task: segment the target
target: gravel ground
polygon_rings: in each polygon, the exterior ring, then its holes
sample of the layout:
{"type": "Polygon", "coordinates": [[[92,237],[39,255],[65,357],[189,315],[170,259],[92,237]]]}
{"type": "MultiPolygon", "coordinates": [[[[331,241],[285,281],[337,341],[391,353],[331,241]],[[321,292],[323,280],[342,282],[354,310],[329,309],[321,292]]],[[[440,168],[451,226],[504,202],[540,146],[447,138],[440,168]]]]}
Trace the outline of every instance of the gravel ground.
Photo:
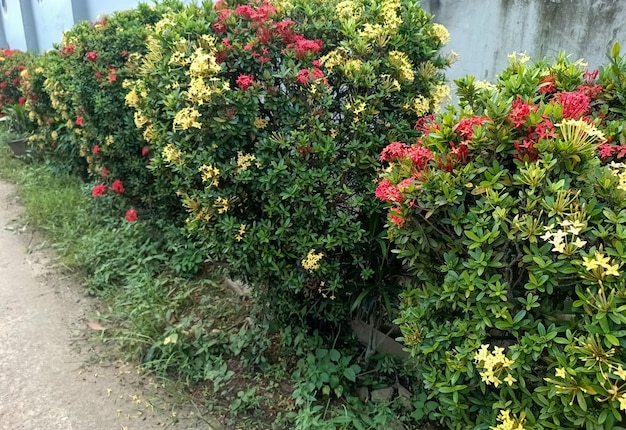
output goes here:
{"type": "Polygon", "coordinates": [[[0,429],[13,430],[73,430],[214,429],[187,405],[183,407],[167,395],[160,384],[143,375],[135,366],[113,358],[115,354],[107,354],[103,344],[92,339],[99,329],[95,318],[97,302],[88,296],[76,281],[55,268],[55,259],[38,234],[22,226],[21,208],[13,186],[0,181],[0,388],[0,429]]]}

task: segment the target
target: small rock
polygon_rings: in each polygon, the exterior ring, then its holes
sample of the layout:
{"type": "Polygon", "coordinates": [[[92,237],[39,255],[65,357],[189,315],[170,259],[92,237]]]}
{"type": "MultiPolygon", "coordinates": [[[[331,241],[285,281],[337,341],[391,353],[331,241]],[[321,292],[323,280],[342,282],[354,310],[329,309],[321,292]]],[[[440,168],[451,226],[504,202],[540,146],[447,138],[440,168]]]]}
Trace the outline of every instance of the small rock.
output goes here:
{"type": "Polygon", "coordinates": [[[369,391],[367,387],[359,387],[357,391],[358,398],[363,402],[366,403],[369,399],[369,391]]]}
{"type": "Polygon", "coordinates": [[[385,401],[391,401],[394,391],[393,387],[387,387],[382,389],[374,390],[371,393],[371,398],[372,402],[377,403],[379,403],[385,401]]]}
{"type": "Polygon", "coordinates": [[[411,399],[413,394],[399,383],[397,384],[398,392],[398,399],[401,406],[404,411],[408,412],[413,409],[413,405],[411,399]]]}

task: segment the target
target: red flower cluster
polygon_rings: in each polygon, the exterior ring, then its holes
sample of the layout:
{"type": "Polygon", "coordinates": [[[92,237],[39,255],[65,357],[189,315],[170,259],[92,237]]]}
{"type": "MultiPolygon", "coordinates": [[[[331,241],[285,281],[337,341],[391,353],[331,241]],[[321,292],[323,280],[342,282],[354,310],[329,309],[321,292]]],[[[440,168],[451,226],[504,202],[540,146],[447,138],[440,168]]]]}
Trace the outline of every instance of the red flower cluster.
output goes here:
{"type": "Polygon", "coordinates": [[[254,81],[254,77],[251,75],[244,74],[240,74],[237,79],[236,83],[241,90],[245,91],[252,85],[254,81]]]}
{"type": "Polygon", "coordinates": [[[99,145],[96,145],[94,146],[92,151],[94,155],[98,155],[100,153],[101,149],[99,145]]]}
{"type": "Polygon", "coordinates": [[[86,53],[85,57],[88,61],[95,62],[98,56],[96,52],[92,51],[86,53]]]}
{"type": "Polygon", "coordinates": [[[537,110],[537,106],[532,106],[526,102],[522,101],[520,97],[517,97],[515,101],[512,104],[511,110],[508,118],[511,123],[517,128],[518,128],[525,124],[529,113],[537,110]]]}
{"type": "Polygon", "coordinates": [[[114,191],[119,194],[123,193],[125,190],[122,182],[118,179],[113,182],[111,188],[112,186],[113,191],[114,191]]]}
{"type": "Polygon", "coordinates": [[[106,185],[102,184],[98,184],[94,186],[92,190],[92,196],[94,197],[98,197],[103,195],[106,191],[107,190],[106,185]]]}
{"type": "Polygon", "coordinates": [[[126,220],[129,222],[135,222],[137,219],[137,211],[133,208],[129,208],[131,209],[128,209],[125,215],[126,220]]]}
{"type": "Polygon", "coordinates": [[[549,75],[544,78],[540,84],[538,91],[540,93],[548,94],[552,94],[556,92],[557,90],[556,86],[555,77],[551,75],[549,75]]]}
{"type": "Polygon", "coordinates": [[[76,125],[81,126],[84,124],[84,118],[82,116],[78,115],[76,118],[75,123],[76,125]]]}
{"type": "Polygon", "coordinates": [[[297,74],[296,80],[303,85],[307,85],[310,80],[324,79],[324,75],[322,70],[315,65],[312,72],[308,69],[303,69],[297,74]]]}
{"type": "Polygon", "coordinates": [[[463,139],[470,140],[472,139],[474,131],[474,126],[481,126],[491,120],[487,117],[481,116],[474,116],[472,117],[466,117],[460,120],[454,129],[456,133],[462,137],[463,139]]]}
{"type": "Polygon", "coordinates": [[[397,186],[393,185],[389,179],[383,179],[378,185],[374,195],[380,200],[388,202],[392,202],[399,203],[404,201],[403,197],[401,192],[397,186]]]}
{"type": "Polygon", "coordinates": [[[70,55],[74,53],[75,49],[72,45],[67,45],[62,48],[62,54],[66,55],[70,55]]]}
{"type": "Polygon", "coordinates": [[[393,142],[386,146],[382,151],[380,155],[380,161],[394,162],[404,156],[408,149],[408,145],[402,142],[393,142]]]}
{"type": "Polygon", "coordinates": [[[555,95],[555,100],[561,104],[563,108],[563,119],[580,119],[590,111],[590,97],[582,92],[578,91],[572,92],[562,92],[555,95]]]}

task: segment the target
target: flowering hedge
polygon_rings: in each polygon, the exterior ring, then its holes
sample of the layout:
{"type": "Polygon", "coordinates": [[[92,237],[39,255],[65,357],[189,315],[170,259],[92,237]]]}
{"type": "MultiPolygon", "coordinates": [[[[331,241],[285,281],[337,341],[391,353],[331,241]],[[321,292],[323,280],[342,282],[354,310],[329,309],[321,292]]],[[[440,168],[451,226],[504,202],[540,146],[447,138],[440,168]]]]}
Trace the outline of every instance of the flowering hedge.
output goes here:
{"type": "Polygon", "coordinates": [[[226,262],[232,275],[246,281],[272,303],[271,311],[283,316],[332,320],[344,319],[352,306],[374,311],[386,297],[393,299],[398,271],[383,244],[381,206],[372,196],[376,171],[376,155],[388,139],[416,136],[413,125],[419,116],[437,109],[447,93],[440,71],[447,61],[436,54],[448,37],[445,29],[433,25],[429,17],[411,1],[299,1],[283,2],[220,2],[189,6],[175,14],[168,14],[154,26],[138,79],[128,83],[127,104],[136,108],[135,124],[142,129],[152,156],[151,169],[164,193],[177,193],[188,213],[187,227],[203,241],[209,261],[226,262]]]}
{"type": "Polygon", "coordinates": [[[626,165],[619,160],[625,155],[622,79],[626,64],[615,47],[611,64],[600,71],[587,72],[581,62],[569,63],[563,55],[553,65],[543,60],[529,66],[527,56],[512,54],[511,64],[500,76],[496,86],[474,80],[473,76],[459,80],[460,108],[421,123],[422,134],[417,140],[391,143],[381,152],[381,159],[391,167],[378,184],[376,195],[389,206],[389,234],[399,254],[413,274],[413,282],[403,295],[400,322],[404,341],[418,364],[427,392],[437,406],[429,416],[450,428],[522,429],[527,428],[621,428],[626,404],[626,316],[626,278],[622,270],[626,247],[626,165]]]}
{"type": "MultiPolygon", "coordinates": [[[[128,76],[134,76],[137,59],[146,51],[145,43],[148,32],[148,26],[158,21],[164,12],[180,6],[179,2],[164,2],[156,7],[140,4],[136,9],[114,13],[94,23],[84,22],[78,24],[64,34],[63,42],[49,57],[44,73],[45,79],[44,86],[55,113],[51,118],[42,119],[50,126],[41,129],[39,135],[34,137],[39,143],[51,145],[50,149],[62,156],[78,154],[96,184],[104,187],[104,193],[93,193],[98,195],[107,194],[124,197],[128,204],[138,205],[156,211],[156,196],[151,185],[153,181],[146,167],[150,154],[145,145],[140,131],[134,126],[133,111],[125,103],[126,90],[121,85],[128,76]]],[[[167,213],[167,207],[158,207],[164,217],[167,213]]],[[[166,201],[159,201],[158,205],[165,205],[166,201]]],[[[33,109],[39,117],[43,114],[33,109]]]]}
{"type": "Polygon", "coordinates": [[[3,112],[4,108],[11,105],[25,105],[26,99],[21,91],[22,81],[22,74],[31,63],[32,58],[29,53],[16,50],[7,49],[0,50],[0,113],[3,112]]]}

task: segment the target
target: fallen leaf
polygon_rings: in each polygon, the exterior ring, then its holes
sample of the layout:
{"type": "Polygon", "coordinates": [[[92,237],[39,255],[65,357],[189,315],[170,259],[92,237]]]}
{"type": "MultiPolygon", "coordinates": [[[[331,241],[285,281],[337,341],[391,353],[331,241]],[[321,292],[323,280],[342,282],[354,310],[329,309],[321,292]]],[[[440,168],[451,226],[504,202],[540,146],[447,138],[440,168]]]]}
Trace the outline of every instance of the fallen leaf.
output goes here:
{"type": "Polygon", "coordinates": [[[87,320],[86,323],[89,328],[93,330],[99,330],[103,331],[107,329],[108,328],[95,321],[89,320],[87,320]]]}

